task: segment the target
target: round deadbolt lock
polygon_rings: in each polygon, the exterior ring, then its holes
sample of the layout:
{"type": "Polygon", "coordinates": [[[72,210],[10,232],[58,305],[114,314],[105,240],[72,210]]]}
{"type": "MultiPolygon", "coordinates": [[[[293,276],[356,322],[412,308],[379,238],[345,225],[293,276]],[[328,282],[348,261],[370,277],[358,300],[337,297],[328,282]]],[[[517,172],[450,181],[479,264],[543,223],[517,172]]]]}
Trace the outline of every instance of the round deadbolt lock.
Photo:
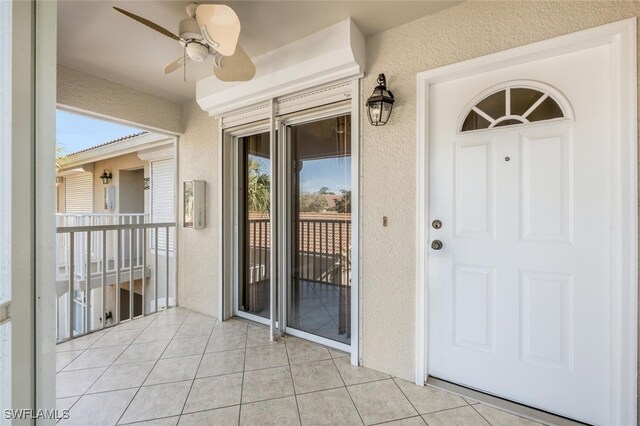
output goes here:
{"type": "Polygon", "coordinates": [[[442,249],[443,245],[443,243],[439,240],[434,240],[431,244],[431,248],[434,250],[438,250],[442,249]]]}
{"type": "Polygon", "coordinates": [[[432,222],[432,227],[435,229],[441,229],[442,227],[442,223],[441,221],[437,219],[432,222]]]}

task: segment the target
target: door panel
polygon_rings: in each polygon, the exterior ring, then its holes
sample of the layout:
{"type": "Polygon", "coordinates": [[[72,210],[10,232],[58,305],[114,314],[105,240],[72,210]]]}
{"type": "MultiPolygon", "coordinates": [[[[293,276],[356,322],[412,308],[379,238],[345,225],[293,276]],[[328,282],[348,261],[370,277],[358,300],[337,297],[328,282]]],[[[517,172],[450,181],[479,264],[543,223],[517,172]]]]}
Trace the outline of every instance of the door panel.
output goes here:
{"type": "Polygon", "coordinates": [[[270,294],[271,283],[270,264],[270,204],[271,190],[270,167],[270,137],[268,132],[239,138],[237,142],[238,156],[237,168],[238,172],[238,257],[239,261],[237,311],[267,319],[271,317],[270,294]]]}
{"type": "Polygon", "coordinates": [[[287,292],[287,327],[349,345],[351,337],[351,153],[350,115],[346,115],[290,126],[287,132],[289,139],[286,145],[291,163],[289,204],[290,230],[290,271],[286,271],[289,277],[287,292]]]}
{"type": "MultiPolygon", "coordinates": [[[[430,218],[442,220],[443,227],[430,230],[430,240],[442,240],[443,248],[429,252],[429,375],[562,415],[595,424],[605,424],[609,411],[610,320],[609,245],[611,155],[609,142],[611,113],[605,100],[610,98],[609,86],[591,84],[609,80],[608,47],[604,46],[434,85],[431,92],[430,167],[430,218]],[[513,80],[543,82],[567,96],[574,119],[557,119],[561,111],[545,100],[540,105],[546,110],[553,110],[547,123],[536,109],[529,117],[533,123],[506,119],[488,130],[491,120],[481,123],[486,130],[467,131],[458,121],[473,98],[493,86],[513,80]]],[[[488,119],[505,107],[495,95],[490,106],[477,104],[490,112],[488,119]]],[[[521,105],[520,114],[530,107],[521,105]]]]}

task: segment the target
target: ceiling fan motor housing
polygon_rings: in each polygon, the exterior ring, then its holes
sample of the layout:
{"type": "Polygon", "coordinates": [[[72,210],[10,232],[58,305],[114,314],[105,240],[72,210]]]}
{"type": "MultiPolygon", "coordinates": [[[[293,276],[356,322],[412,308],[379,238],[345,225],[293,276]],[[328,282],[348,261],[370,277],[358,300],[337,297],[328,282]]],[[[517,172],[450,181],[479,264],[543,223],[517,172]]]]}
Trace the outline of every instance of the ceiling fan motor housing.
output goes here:
{"type": "Polygon", "coordinates": [[[195,42],[190,42],[186,44],[186,51],[189,57],[195,62],[200,62],[204,61],[207,57],[209,53],[208,47],[200,43],[193,41],[195,42]]]}
{"type": "Polygon", "coordinates": [[[194,19],[182,19],[179,24],[179,33],[180,37],[184,40],[190,40],[192,39],[199,40],[203,39],[201,30],[196,20],[194,19]]]}

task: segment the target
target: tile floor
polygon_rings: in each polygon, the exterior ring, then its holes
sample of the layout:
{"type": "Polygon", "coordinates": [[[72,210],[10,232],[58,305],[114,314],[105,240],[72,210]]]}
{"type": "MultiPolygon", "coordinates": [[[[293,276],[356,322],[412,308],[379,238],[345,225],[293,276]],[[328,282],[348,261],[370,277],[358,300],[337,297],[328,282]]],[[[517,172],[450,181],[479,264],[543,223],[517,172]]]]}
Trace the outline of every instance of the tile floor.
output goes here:
{"type": "Polygon", "coordinates": [[[267,328],[237,319],[218,323],[214,318],[179,308],[175,308],[61,344],[57,346],[57,383],[58,409],[70,409],[70,416],[58,424],[108,425],[125,424],[170,425],[369,425],[382,423],[400,425],[532,425],[536,423],[432,387],[418,387],[411,383],[367,368],[351,366],[347,354],[290,337],[279,343],[269,342],[267,328]]]}

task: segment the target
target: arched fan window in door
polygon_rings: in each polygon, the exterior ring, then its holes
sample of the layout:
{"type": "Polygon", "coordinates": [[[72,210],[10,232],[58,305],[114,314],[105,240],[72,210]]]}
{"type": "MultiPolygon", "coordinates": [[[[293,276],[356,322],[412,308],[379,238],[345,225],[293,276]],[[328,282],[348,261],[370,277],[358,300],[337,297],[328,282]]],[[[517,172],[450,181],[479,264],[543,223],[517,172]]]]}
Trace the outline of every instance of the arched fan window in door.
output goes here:
{"type": "Polygon", "coordinates": [[[536,88],[523,86],[510,86],[493,92],[483,97],[470,108],[461,125],[460,132],[464,132],[523,124],[563,118],[566,116],[562,106],[551,93],[536,88]]]}

